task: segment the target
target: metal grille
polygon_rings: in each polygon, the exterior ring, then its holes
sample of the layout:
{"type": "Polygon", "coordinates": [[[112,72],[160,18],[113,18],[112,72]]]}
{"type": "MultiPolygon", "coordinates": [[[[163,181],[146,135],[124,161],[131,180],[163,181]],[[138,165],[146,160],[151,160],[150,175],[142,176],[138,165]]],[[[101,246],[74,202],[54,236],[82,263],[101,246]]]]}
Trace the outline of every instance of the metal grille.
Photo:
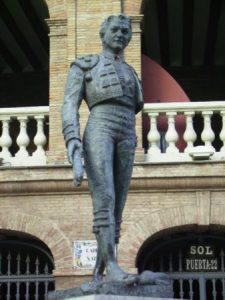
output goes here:
{"type": "Polygon", "coordinates": [[[188,245],[192,242],[199,242],[199,239],[189,239],[184,237],[179,239],[174,239],[174,241],[164,242],[156,246],[151,248],[153,250],[148,252],[146,251],[142,258],[142,266],[139,266],[140,273],[144,270],[149,269],[156,272],[164,272],[168,274],[171,279],[174,294],[173,297],[180,299],[203,300],[225,300],[225,274],[224,243],[225,239],[221,237],[217,238],[209,236],[205,237],[205,241],[201,235],[201,242],[210,243],[213,247],[215,251],[215,256],[214,258],[217,262],[217,271],[205,271],[201,270],[197,271],[187,271],[186,265],[187,251],[188,245]]]}
{"type": "Polygon", "coordinates": [[[54,280],[52,274],[53,265],[49,255],[46,251],[37,246],[26,243],[4,243],[0,243],[0,300],[43,300],[47,299],[47,292],[54,289],[54,280]]]}
{"type": "MultiPolygon", "coordinates": [[[[169,256],[169,270],[166,271],[172,279],[173,284],[174,298],[181,298],[197,300],[221,300],[225,299],[225,284],[224,261],[224,254],[223,249],[217,249],[217,253],[219,253],[218,266],[218,272],[185,272],[184,264],[185,260],[185,251],[179,250],[178,253],[175,251],[171,252],[169,256]]],[[[161,264],[161,268],[165,268],[161,264]]],[[[160,258],[163,260],[163,257],[160,258]]]]}
{"type": "Polygon", "coordinates": [[[198,273],[192,274],[183,272],[185,273],[179,274],[174,273],[169,275],[172,279],[173,288],[174,294],[174,298],[188,299],[195,300],[225,300],[225,274],[220,272],[214,273],[198,273]]]}
{"type": "MultiPolygon", "coordinates": [[[[185,253],[184,249],[176,251],[175,249],[169,253],[169,256],[161,256],[159,260],[159,270],[168,274],[172,280],[173,289],[174,293],[174,298],[188,299],[195,300],[221,300],[225,299],[225,283],[224,260],[224,253],[222,248],[219,252],[218,267],[218,272],[185,272],[185,253]]],[[[157,268],[153,265],[153,269],[157,268]]]]}

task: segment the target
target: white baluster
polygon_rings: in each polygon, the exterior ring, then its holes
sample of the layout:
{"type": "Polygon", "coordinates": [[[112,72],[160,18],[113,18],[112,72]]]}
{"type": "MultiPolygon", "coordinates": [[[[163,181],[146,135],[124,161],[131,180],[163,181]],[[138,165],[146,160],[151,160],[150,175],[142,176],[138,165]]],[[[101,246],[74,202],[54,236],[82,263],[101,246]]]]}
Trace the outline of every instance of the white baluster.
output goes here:
{"type": "Polygon", "coordinates": [[[36,151],[33,153],[33,157],[38,157],[42,158],[45,157],[45,152],[43,148],[47,141],[46,137],[44,133],[44,115],[40,116],[35,116],[35,120],[37,121],[37,132],[34,138],[34,142],[37,147],[36,151]]]}
{"type": "Polygon", "coordinates": [[[220,113],[222,117],[222,128],[219,136],[221,141],[223,142],[223,145],[220,150],[221,153],[225,153],[225,111],[221,111],[220,113]]]}
{"type": "Polygon", "coordinates": [[[6,117],[1,119],[2,123],[2,135],[0,139],[0,146],[2,147],[1,156],[2,157],[7,159],[8,158],[12,156],[9,150],[9,148],[12,144],[12,140],[9,133],[9,129],[10,117],[6,117]]]}
{"type": "Polygon", "coordinates": [[[192,148],[193,150],[193,145],[197,137],[197,135],[194,129],[193,124],[193,117],[195,113],[193,112],[185,112],[184,114],[186,117],[186,129],[183,136],[184,139],[187,144],[187,146],[184,151],[184,152],[188,153],[192,148]]]}
{"type": "Polygon", "coordinates": [[[211,117],[213,113],[213,111],[204,111],[203,110],[202,115],[204,119],[204,127],[203,131],[201,135],[202,140],[208,148],[215,150],[213,146],[212,145],[213,140],[214,142],[215,136],[215,135],[211,127],[211,117]]]}
{"type": "Polygon", "coordinates": [[[148,141],[150,146],[148,150],[148,154],[155,154],[160,153],[159,142],[160,144],[160,135],[157,128],[157,119],[158,113],[150,113],[148,114],[150,121],[150,130],[147,137],[148,141]]]}
{"type": "Polygon", "coordinates": [[[175,144],[177,142],[178,138],[178,134],[175,128],[175,120],[176,112],[169,112],[166,114],[168,117],[168,128],[167,132],[165,136],[165,138],[168,144],[168,146],[166,150],[166,153],[179,153],[179,151],[175,144]]]}
{"type": "Polygon", "coordinates": [[[18,136],[16,142],[17,140],[17,145],[19,146],[19,150],[16,154],[15,156],[19,158],[27,158],[29,155],[27,150],[26,149],[30,141],[29,137],[27,133],[27,123],[28,119],[25,115],[25,117],[18,117],[18,119],[20,123],[20,132],[18,136]]]}

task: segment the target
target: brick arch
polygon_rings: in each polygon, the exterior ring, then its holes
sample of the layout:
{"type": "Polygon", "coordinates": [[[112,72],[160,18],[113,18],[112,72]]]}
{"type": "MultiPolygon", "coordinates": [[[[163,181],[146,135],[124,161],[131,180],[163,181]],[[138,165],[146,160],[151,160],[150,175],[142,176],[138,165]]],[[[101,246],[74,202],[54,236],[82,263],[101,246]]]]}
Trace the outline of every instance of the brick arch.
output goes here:
{"type": "Polygon", "coordinates": [[[15,212],[10,211],[8,212],[4,211],[4,213],[0,213],[0,229],[17,231],[29,234],[39,239],[46,244],[52,253],[54,259],[55,269],[57,272],[57,269],[71,269],[73,261],[72,254],[72,249],[69,241],[57,226],[54,222],[33,215],[15,212]]]}
{"type": "MultiPolygon", "coordinates": [[[[120,244],[119,249],[119,256],[120,264],[129,268],[134,268],[136,257],[139,250],[146,240],[155,234],[167,229],[171,230],[178,227],[183,226],[195,226],[199,225],[198,222],[197,209],[194,209],[193,206],[182,206],[177,207],[162,209],[153,212],[149,214],[147,218],[138,218],[137,220],[133,219],[131,224],[130,219],[128,224],[125,219],[123,226],[124,230],[123,230],[120,244]]],[[[224,219],[224,225],[225,223],[225,217],[224,219]]]]}

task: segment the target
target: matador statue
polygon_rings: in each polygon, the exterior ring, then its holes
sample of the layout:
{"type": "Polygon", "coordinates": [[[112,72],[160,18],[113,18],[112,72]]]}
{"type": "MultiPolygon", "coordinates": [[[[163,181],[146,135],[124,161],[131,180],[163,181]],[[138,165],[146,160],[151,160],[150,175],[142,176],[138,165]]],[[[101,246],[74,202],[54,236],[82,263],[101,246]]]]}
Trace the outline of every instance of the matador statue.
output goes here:
{"type": "Polygon", "coordinates": [[[83,168],[80,158],[81,151],[83,151],[85,168],[93,204],[93,229],[97,242],[97,258],[92,280],[97,282],[101,281],[105,271],[105,279],[109,281],[131,283],[135,282],[136,275],[126,273],[121,269],[116,260],[115,245],[119,243],[122,214],[126,200],[132,173],[136,144],[135,123],[135,115],[143,108],[143,98],[140,82],[133,68],[124,61],[124,50],[130,41],[132,36],[131,19],[123,14],[108,16],[101,25],[100,32],[103,49],[99,55],[88,55],[77,59],[71,64],[66,85],[64,101],[62,109],[63,131],[68,153],[68,158],[74,169],[76,184],[80,184],[83,177],[83,168]],[[82,99],[86,102],[90,112],[82,140],[80,134],[79,109],[82,99]]]}

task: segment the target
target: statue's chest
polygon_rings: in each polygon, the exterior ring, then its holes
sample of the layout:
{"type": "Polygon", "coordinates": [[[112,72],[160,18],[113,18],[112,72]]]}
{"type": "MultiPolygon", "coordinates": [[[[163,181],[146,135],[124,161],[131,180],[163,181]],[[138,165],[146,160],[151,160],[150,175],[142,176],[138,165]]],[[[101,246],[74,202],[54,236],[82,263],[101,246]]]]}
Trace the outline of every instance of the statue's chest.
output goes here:
{"type": "Polygon", "coordinates": [[[120,62],[118,62],[113,63],[114,66],[117,74],[119,78],[120,82],[122,86],[123,87],[130,86],[134,85],[134,77],[132,72],[128,65],[120,62]]]}

